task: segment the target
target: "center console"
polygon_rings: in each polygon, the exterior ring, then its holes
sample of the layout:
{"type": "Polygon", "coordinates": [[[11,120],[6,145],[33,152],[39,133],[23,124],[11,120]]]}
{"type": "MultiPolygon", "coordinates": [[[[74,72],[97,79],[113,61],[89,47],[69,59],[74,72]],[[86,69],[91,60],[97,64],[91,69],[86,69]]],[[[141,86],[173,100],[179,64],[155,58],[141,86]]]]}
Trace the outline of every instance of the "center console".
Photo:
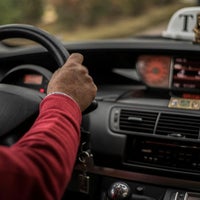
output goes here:
{"type": "Polygon", "coordinates": [[[106,188],[102,195],[102,200],[199,200],[200,198],[200,193],[183,190],[167,188],[152,185],[144,184],[138,182],[120,181],[115,180],[111,178],[106,178],[103,182],[103,188],[106,188]]]}

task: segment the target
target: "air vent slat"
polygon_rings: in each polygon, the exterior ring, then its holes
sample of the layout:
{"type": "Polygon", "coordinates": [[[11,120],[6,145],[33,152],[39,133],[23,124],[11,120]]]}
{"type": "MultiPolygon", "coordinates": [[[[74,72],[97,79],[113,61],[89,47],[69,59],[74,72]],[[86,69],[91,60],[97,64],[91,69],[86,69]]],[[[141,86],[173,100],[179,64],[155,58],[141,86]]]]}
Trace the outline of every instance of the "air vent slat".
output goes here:
{"type": "Polygon", "coordinates": [[[113,108],[111,115],[111,126],[112,130],[119,132],[117,133],[130,134],[151,134],[155,136],[169,137],[185,139],[200,139],[200,116],[196,115],[186,114],[181,113],[179,114],[171,112],[163,112],[149,111],[136,109],[118,108],[113,108]]]}
{"type": "Polygon", "coordinates": [[[185,138],[197,139],[199,138],[200,126],[200,117],[191,116],[187,115],[169,114],[165,113],[161,113],[157,126],[156,130],[156,134],[169,136],[185,138]]]}
{"type": "Polygon", "coordinates": [[[164,128],[162,129],[170,133],[171,132],[178,132],[183,133],[183,132],[187,133],[188,132],[196,134],[196,131],[197,133],[199,129],[194,129],[192,130],[188,128],[189,129],[185,129],[180,127],[164,127],[158,126],[158,130],[160,128],[164,128]]]}
{"type": "Polygon", "coordinates": [[[162,127],[166,127],[168,129],[180,129],[182,131],[186,130],[185,131],[189,130],[191,131],[195,131],[196,128],[198,131],[199,127],[200,126],[195,126],[193,123],[192,125],[188,123],[189,124],[184,123],[184,125],[182,121],[182,123],[180,122],[176,122],[176,127],[173,127],[174,123],[170,122],[172,123],[166,123],[160,122],[158,126],[162,127]]]}
{"type": "Polygon", "coordinates": [[[120,113],[120,115],[119,126],[120,130],[125,131],[131,133],[131,132],[138,133],[148,133],[153,134],[154,129],[156,120],[158,115],[158,113],[153,112],[149,112],[133,110],[128,110],[122,109],[120,113]]]}
{"type": "Polygon", "coordinates": [[[180,118],[176,117],[178,118],[172,117],[170,118],[166,117],[168,118],[163,118],[162,121],[165,122],[172,122],[172,124],[175,120],[177,124],[178,123],[182,123],[182,125],[185,121],[187,124],[193,124],[197,125],[199,122],[199,118],[198,120],[196,119],[183,118],[183,117],[180,118]]]}

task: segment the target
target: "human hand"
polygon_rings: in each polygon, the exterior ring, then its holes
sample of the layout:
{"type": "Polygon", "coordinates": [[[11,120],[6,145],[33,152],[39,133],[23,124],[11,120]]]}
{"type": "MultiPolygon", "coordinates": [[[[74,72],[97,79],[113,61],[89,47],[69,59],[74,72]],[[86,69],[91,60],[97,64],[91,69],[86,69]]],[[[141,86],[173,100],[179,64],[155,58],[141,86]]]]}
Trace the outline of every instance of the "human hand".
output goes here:
{"type": "Polygon", "coordinates": [[[92,78],[88,73],[88,72],[87,68],[82,65],[83,59],[84,59],[82,55],[78,53],[75,53],[71,54],[66,62],[62,67],[55,71],[48,85],[47,92],[47,94],[55,92],[61,92],[66,94],[72,97],[78,104],[79,105],[82,112],[89,106],[95,97],[96,96],[97,88],[92,78]]]}

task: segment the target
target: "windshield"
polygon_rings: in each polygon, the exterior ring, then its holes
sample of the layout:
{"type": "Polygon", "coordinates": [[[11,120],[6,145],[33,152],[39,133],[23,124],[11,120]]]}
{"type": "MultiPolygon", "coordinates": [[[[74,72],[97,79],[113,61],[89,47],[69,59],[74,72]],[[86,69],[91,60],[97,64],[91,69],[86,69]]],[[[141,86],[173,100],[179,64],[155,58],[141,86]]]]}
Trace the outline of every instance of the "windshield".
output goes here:
{"type": "Polygon", "coordinates": [[[170,18],[174,12],[181,8],[200,5],[200,1],[196,0],[138,0],[79,0],[0,0],[0,24],[17,23],[23,23],[35,25],[55,35],[63,41],[90,40],[97,39],[120,38],[129,38],[140,35],[160,35],[166,28],[170,18]]]}

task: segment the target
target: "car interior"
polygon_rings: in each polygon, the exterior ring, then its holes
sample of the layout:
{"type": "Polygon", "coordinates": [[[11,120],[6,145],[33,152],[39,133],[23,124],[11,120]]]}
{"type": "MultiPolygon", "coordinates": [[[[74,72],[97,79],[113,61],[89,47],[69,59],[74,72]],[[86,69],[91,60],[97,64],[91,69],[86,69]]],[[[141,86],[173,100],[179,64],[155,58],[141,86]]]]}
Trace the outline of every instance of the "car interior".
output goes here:
{"type": "MultiPolygon", "coordinates": [[[[81,142],[78,155],[71,180],[63,196],[63,200],[71,199],[90,200],[200,200],[200,44],[194,38],[190,40],[187,36],[184,41],[178,33],[173,32],[172,35],[178,35],[176,39],[167,37],[137,37],[126,39],[109,39],[62,43],[54,37],[44,31],[29,25],[12,24],[0,26],[0,73],[1,113],[0,122],[1,126],[0,143],[7,146],[14,144],[31,126],[38,113],[38,105],[45,95],[48,83],[54,71],[63,64],[71,53],[78,52],[84,55],[84,63],[98,88],[97,97],[83,115],[81,130],[81,142]],[[24,38],[39,43],[39,45],[21,46],[12,46],[3,41],[17,37],[24,38]],[[20,112],[23,108],[27,112],[20,112]]],[[[197,14],[200,10],[195,8],[176,13],[176,16],[185,15],[192,15],[194,19],[191,26],[193,30],[196,24],[197,14]]]]}

